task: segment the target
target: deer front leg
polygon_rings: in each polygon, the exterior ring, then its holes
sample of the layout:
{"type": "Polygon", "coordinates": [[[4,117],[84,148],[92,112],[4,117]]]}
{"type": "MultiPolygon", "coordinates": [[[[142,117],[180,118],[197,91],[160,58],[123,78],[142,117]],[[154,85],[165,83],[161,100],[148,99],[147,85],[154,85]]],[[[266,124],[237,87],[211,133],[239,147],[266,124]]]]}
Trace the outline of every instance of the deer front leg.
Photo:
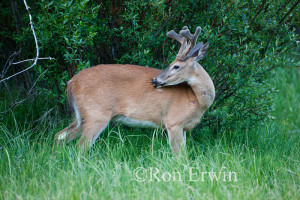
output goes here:
{"type": "Polygon", "coordinates": [[[172,151],[174,154],[178,154],[180,152],[186,153],[186,131],[183,131],[183,128],[179,126],[172,126],[167,128],[168,131],[169,143],[172,149],[172,151]]]}

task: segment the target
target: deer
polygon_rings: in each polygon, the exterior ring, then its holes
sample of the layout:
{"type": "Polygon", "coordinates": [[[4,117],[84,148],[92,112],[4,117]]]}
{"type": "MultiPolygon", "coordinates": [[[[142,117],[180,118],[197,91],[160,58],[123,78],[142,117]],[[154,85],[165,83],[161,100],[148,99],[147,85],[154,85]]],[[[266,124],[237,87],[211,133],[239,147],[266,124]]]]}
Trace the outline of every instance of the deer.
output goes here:
{"type": "Polygon", "coordinates": [[[197,39],[202,29],[198,26],[193,35],[185,25],[178,35],[174,30],[167,32],[167,37],[175,40],[181,44],[179,51],[174,61],[163,71],[155,68],[125,64],[101,64],[81,71],[68,81],[67,88],[67,96],[69,104],[75,116],[71,124],[67,127],[55,135],[55,141],[68,143],[78,136],[80,136],[79,143],[79,148],[83,151],[87,151],[95,142],[98,137],[105,129],[110,122],[117,123],[121,123],[128,126],[139,127],[150,127],[154,128],[161,127],[167,131],[168,139],[172,152],[176,154],[181,151],[186,151],[186,131],[190,130],[200,123],[202,116],[214,101],[215,95],[215,90],[213,82],[208,74],[198,62],[204,57],[209,46],[209,43],[203,44],[203,42],[197,43],[197,39]]]}

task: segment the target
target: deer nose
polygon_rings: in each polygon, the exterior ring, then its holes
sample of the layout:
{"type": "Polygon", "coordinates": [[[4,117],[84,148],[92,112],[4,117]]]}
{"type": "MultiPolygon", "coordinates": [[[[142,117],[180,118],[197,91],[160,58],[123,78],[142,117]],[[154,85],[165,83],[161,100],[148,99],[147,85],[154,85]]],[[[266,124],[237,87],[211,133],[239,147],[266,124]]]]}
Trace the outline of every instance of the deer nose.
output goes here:
{"type": "Polygon", "coordinates": [[[157,82],[157,78],[154,78],[152,81],[153,86],[156,86],[157,82]]]}

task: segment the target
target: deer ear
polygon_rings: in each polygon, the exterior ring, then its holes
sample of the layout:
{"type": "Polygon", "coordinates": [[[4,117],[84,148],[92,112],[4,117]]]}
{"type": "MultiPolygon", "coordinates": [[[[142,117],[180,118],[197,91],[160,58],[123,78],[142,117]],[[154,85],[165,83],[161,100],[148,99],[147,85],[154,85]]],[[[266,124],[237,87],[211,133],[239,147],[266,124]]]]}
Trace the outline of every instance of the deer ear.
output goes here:
{"type": "Polygon", "coordinates": [[[203,58],[204,58],[205,55],[209,46],[209,43],[205,43],[198,52],[198,55],[196,59],[197,61],[203,58]]]}
{"type": "Polygon", "coordinates": [[[199,43],[192,48],[192,49],[187,55],[188,58],[193,57],[197,57],[198,55],[199,50],[202,48],[203,44],[203,42],[201,42],[199,43]]]}

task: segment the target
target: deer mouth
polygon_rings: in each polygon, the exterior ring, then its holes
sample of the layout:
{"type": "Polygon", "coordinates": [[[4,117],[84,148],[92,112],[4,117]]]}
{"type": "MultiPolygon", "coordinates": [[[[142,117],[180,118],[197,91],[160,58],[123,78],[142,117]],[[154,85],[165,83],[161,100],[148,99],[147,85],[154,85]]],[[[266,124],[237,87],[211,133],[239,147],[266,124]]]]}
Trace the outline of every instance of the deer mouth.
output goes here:
{"type": "Polygon", "coordinates": [[[154,78],[152,81],[152,83],[155,88],[159,88],[165,85],[165,83],[160,83],[162,82],[157,81],[157,78],[154,78]]]}
{"type": "Polygon", "coordinates": [[[156,88],[160,88],[164,86],[166,84],[164,83],[156,83],[152,85],[156,88]]]}

